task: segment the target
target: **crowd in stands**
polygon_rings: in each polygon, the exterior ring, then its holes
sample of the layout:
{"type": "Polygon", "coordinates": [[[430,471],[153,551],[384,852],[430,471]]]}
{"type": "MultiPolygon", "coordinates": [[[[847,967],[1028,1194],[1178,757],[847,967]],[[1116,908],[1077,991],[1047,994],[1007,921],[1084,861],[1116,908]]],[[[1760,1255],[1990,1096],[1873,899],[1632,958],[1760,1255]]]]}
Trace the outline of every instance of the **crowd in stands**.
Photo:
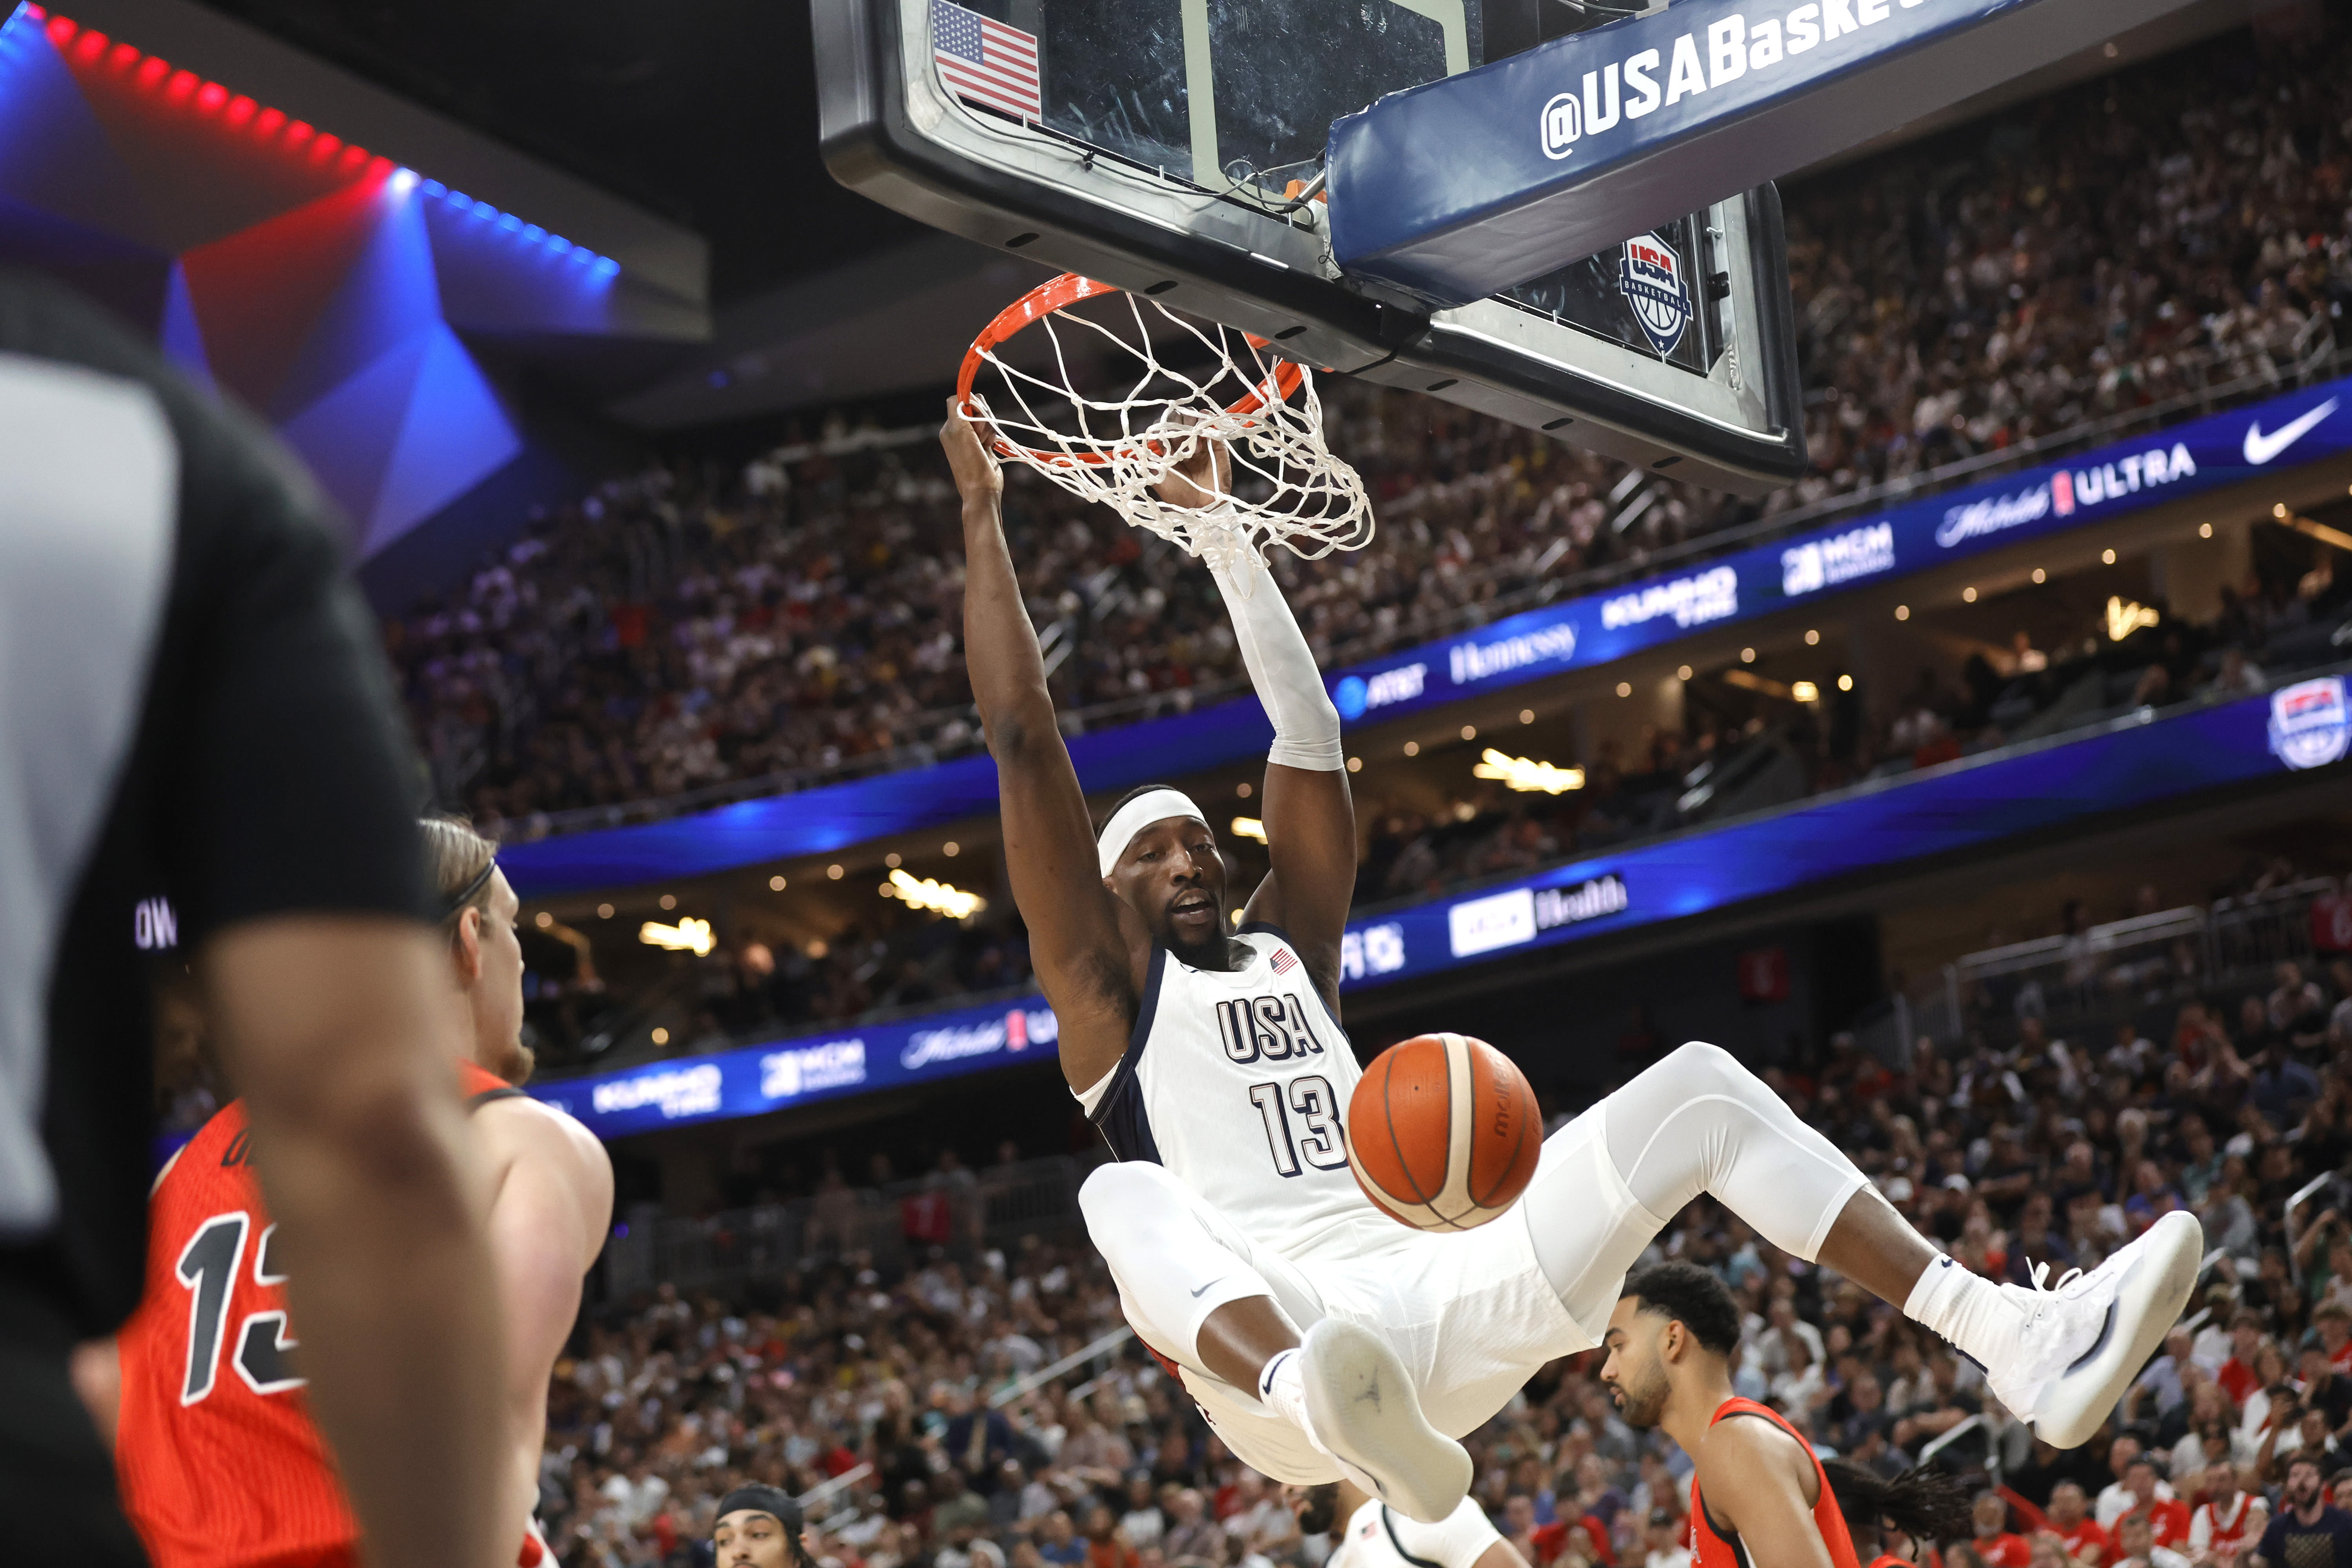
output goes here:
{"type": "MultiPolygon", "coordinates": [[[[2042,649],[2021,630],[2007,650],[1972,654],[1954,684],[1928,670],[1874,718],[1860,692],[1826,692],[1811,706],[1758,697],[1704,674],[1687,688],[1684,727],[1651,727],[1633,746],[1604,740],[1587,767],[1583,788],[1558,795],[1521,794],[1472,779],[1439,809],[1390,802],[1359,785],[1359,817],[1365,833],[1354,903],[1360,910],[1412,899],[1873,780],[1934,767],[2137,708],[2254,693],[2304,668],[2342,660],[2341,628],[2352,623],[2352,576],[2335,576],[2323,552],[2319,569],[2287,568],[2224,593],[2222,612],[2202,626],[2153,605],[2121,641],[2099,620],[2042,649]]],[[[1025,934],[1009,899],[997,896],[984,913],[959,923],[883,902],[870,918],[803,947],[731,942],[697,962],[690,1026],[672,1032],[673,1051],[713,1050],[747,1036],[1022,987],[1032,978],[1025,934]]],[[[590,964],[572,976],[534,972],[530,1017],[554,1067],[614,1007],[590,964]]]]}
{"type": "Polygon", "coordinates": [[[1874,716],[1861,692],[1824,692],[1818,704],[1759,703],[1737,688],[1715,691],[1752,710],[1743,720],[1706,702],[1708,680],[1690,689],[1684,728],[1651,727],[1634,747],[1605,740],[1587,768],[1584,788],[1562,795],[1513,794],[1497,784],[1460,797],[1437,815],[1368,803],[1359,812],[1372,826],[1356,893],[1359,905],[1422,896],[1472,879],[1530,868],[1572,853],[1589,853],[1689,825],[1954,762],[2126,710],[2259,692],[2298,668],[2341,662],[2352,642],[2352,578],[2337,579],[2326,551],[2315,571],[2285,570],[2223,592],[2222,612],[2202,626],[2153,605],[2120,641],[2099,621],[2044,650],[2021,629],[2007,651],[1971,653],[1954,685],[1923,666],[1915,683],[1874,716]]]}
{"type": "MultiPolygon", "coordinates": [[[[2242,34],[2010,110],[1990,121],[1848,166],[1788,192],[1790,258],[1816,472],[1762,510],[1809,504],[2244,377],[2279,377],[2327,354],[2352,268],[2347,216],[2352,30],[2263,45],[2242,34]]],[[[384,626],[439,796],[492,824],[732,787],[749,790],[948,755],[977,745],[960,645],[960,533],[943,462],[928,446],[849,452],[820,439],[730,472],[684,460],[614,481],[552,516],[448,595],[384,626]]],[[[1280,571],[1319,657],[1346,660],[1456,628],[1540,584],[1619,563],[1755,516],[1759,508],[1655,479],[1434,401],[1334,381],[1327,390],[1334,447],[1361,468],[1378,499],[1379,535],[1362,552],[1280,571]]],[[[1239,664],[1209,579],[1172,550],[1016,475],[1006,521],[1064,710],[1111,724],[1234,686],[1239,664]]],[[[1652,759],[1621,759],[1619,772],[1657,772],[1652,759]]]]}
{"type": "MultiPolygon", "coordinates": [[[[1854,1157],[1885,1197],[1965,1268],[2025,1287],[2097,1264],[2161,1215],[2194,1212],[2216,1254],[2181,1326],[2149,1362],[2102,1434],[2077,1451],[2053,1451],[2000,1409],[1971,1363],[1851,1282],[1779,1252],[1711,1199],[1678,1214],[1654,1249],[1717,1271],[1746,1313],[1736,1384],[1805,1428],[1818,1447],[1891,1476],[1927,1457],[1980,1483],[1974,1540],[1943,1543],[1946,1568],[2240,1568],[2272,1521],[2316,1487],[2352,1502],[2352,962],[2326,986],[2290,964],[2245,998],[2199,995],[2143,1013],[2149,1026],[2069,1047],[2053,1016],[1997,1049],[1979,1031],[1916,1046],[1900,1072],[1841,1038],[1765,1076],[1801,1115],[1854,1157]],[[2326,1179],[2285,1222],[2289,1197],[2326,1179]]],[[[834,1568],[1318,1568],[1330,1542],[1302,1533],[1280,1490],[1232,1459],[1176,1385],[1138,1353],[1039,1383],[1028,1376],[1120,1325],[1117,1292],[1081,1237],[933,1249],[893,1279],[856,1255],[751,1284],[727,1300],[668,1288],[593,1313],[554,1380],[542,1501],[559,1558],[571,1568],[698,1564],[715,1499],[746,1478],[812,1494],[811,1554],[834,1568]]],[[[1476,1463],[1475,1497],[1534,1568],[1688,1568],[1688,1461],[1659,1434],[1629,1429],[1604,1394],[1591,1353],[1552,1363],[1468,1443],[1476,1463]]]]}

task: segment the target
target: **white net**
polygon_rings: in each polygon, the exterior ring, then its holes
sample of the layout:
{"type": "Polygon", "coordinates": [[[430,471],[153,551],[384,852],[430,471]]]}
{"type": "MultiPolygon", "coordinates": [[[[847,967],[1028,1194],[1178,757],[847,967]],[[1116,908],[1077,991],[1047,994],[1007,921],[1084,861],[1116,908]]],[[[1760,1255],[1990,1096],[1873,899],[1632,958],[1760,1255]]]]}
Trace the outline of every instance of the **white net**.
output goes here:
{"type": "Polygon", "coordinates": [[[1006,342],[975,343],[972,356],[995,374],[968,394],[971,409],[995,428],[998,448],[1075,495],[1110,506],[1124,518],[1224,570],[1277,542],[1307,560],[1369,543],[1374,527],[1362,481],[1324,442],[1322,411],[1309,368],[1277,357],[1242,331],[1192,321],[1153,300],[1091,285],[1103,300],[1090,312],[1048,309],[1034,317],[1044,342],[1024,338],[1025,365],[1005,358],[1006,342]],[[1202,458],[1213,443],[1222,443],[1228,459],[1222,476],[1202,458]],[[1080,392],[1078,378],[1100,392],[1080,392]]]}

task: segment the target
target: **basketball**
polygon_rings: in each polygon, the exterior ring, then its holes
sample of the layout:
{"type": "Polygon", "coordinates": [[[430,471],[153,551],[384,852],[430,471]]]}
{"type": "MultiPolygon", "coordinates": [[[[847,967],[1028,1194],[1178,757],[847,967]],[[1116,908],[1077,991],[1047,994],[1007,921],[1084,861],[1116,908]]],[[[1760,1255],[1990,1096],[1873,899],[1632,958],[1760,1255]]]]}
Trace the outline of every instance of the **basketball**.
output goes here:
{"type": "Polygon", "coordinates": [[[1523,1194],[1536,1169],[1543,1135],[1541,1113],[1531,1088],[1514,1063],[1485,1041],[1448,1033],[1420,1036],[1391,1047],[1372,1062],[1352,1095],[1347,1127],[1348,1161],[1359,1184],[1373,1203],[1400,1222],[1424,1231],[1458,1231],[1477,1227],[1505,1212],[1523,1194]]]}

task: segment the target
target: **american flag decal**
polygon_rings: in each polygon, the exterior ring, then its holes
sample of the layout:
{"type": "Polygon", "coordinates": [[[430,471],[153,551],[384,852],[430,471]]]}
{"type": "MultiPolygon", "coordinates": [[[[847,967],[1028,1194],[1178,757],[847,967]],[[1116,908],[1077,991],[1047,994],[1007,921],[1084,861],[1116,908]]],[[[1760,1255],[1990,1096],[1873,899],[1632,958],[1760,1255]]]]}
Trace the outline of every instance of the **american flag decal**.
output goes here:
{"type": "Polygon", "coordinates": [[[1276,974],[1285,973],[1296,966],[1297,962],[1286,947],[1277,946],[1271,960],[1272,970],[1276,974]]]}
{"type": "Polygon", "coordinates": [[[1038,41],[1034,36],[946,0],[932,0],[931,12],[935,63],[947,88],[961,96],[1026,120],[1043,120],[1038,41]]]}

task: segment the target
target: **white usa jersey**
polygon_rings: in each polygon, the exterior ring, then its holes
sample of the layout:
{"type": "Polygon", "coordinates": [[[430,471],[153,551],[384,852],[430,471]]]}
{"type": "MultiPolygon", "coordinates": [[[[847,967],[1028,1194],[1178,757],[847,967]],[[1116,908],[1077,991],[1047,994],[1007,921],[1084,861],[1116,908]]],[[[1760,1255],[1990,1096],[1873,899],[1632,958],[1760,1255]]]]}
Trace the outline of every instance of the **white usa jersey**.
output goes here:
{"type": "Polygon", "coordinates": [[[1435,1524],[1421,1524],[1373,1500],[1363,1503],[1351,1518],[1324,1568],[1470,1568],[1491,1548],[1504,1540],[1474,1498],[1465,1498],[1452,1515],[1435,1524]]]}
{"type": "Polygon", "coordinates": [[[1078,1098],[1118,1159],[1156,1162],[1251,1237],[1293,1258],[1327,1250],[1360,1253],[1367,1223],[1375,1235],[1403,1234],[1364,1197],[1349,1168],[1342,1121],[1360,1073],[1350,1046],[1286,936],[1270,927],[1253,925],[1237,935],[1255,956],[1238,972],[1196,970],[1157,945],[1129,1048],[1113,1073],[1078,1098]]]}

